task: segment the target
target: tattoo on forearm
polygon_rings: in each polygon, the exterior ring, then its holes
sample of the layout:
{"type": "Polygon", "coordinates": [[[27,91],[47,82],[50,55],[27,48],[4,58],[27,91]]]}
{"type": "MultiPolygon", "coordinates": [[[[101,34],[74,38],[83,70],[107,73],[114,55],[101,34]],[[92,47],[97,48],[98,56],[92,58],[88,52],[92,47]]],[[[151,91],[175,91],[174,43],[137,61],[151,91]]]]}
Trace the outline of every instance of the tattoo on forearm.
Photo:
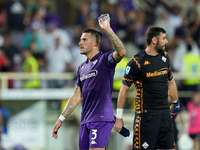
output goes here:
{"type": "Polygon", "coordinates": [[[73,96],[70,98],[65,106],[65,107],[62,113],[63,116],[67,117],[73,112],[76,107],[76,106],[80,103],[81,99],[80,95],[81,97],[80,93],[81,95],[80,91],[80,87],[76,86],[75,89],[73,96]]]}
{"type": "Polygon", "coordinates": [[[116,50],[119,51],[125,49],[124,46],[121,41],[116,34],[112,31],[111,32],[107,32],[107,34],[113,45],[116,50]]]}
{"type": "Polygon", "coordinates": [[[68,114],[66,115],[70,114],[71,114],[71,113],[74,109],[73,103],[72,105],[71,103],[68,108],[66,113],[68,114]]]}
{"type": "Polygon", "coordinates": [[[69,106],[67,106],[63,113],[64,116],[66,117],[70,115],[73,111],[75,107],[73,104],[69,104],[69,106]]]}

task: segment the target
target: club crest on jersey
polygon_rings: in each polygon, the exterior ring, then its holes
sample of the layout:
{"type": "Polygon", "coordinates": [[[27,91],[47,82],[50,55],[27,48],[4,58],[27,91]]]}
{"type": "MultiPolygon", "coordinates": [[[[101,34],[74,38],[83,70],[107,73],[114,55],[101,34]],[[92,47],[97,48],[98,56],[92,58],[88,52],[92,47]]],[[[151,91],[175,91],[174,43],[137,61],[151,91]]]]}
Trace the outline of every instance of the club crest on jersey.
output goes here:
{"type": "Polygon", "coordinates": [[[165,63],[167,59],[166,58],[166,57],[162,56],[162,59],[165,63]]]}
{"type": "Polygon", "coordinates": [[[93,63],[94,66],[96,64],[98,60],[95,60],[93,63]]]}
{"type": "Polygon", "coordinates": [[[127,66],[125,72],[127,74],[129,74],[130,68],[130,66],[127,66]]]}
{"type": "Polygon", "coordinates": [[[150,145],[146,142],[145,141],[142,145],[146,150],[149,146],[150,145]]]}

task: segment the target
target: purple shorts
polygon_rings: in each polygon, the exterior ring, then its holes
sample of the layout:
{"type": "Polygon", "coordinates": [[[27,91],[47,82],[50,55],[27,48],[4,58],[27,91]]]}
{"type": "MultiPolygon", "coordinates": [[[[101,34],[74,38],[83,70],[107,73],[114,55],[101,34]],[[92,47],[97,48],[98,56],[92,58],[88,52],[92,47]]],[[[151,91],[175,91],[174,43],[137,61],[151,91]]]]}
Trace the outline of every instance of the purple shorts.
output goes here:
{"type": "Polygon", "coordinates": [[[103,121],[105,122],[92,122],[84,124],[83,123],[80,127],[79,144],[79,150],[88,150],[90,148],[102,148],[106,147],[107,144],[114,124],[114,122],[109,122],[103,121]]]}

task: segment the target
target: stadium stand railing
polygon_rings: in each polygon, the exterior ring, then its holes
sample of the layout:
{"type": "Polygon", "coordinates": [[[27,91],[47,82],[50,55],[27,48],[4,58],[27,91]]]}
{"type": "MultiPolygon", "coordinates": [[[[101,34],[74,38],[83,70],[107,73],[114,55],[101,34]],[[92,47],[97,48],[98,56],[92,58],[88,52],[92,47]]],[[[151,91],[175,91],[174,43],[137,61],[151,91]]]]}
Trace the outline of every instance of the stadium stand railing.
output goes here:
{"type": "MultiPolygon", "coordinates": [[[[10,79],[15,80],[19,80],[32,79],[36,78],[42,80],[69,80],[73,80],[74,78],[74,74],[72,73],[39,73],[35,74],[31,73],[0,73],[0,99],[3,100],[14,100],[21,99],[26,100],[27,98],[30,99],[60,99],[69,98],[73,91],[73,87],[65,87],[61,89],[53,89],[45,88],[33,89],[13,88],[8,88],[8,82],[10,79]]],[[[199,79],[200,81],[200,74],[190,74],[174,73],[173,75],[175,80],[179,82],[179,81],[190,78],[195,79],[199,79]]],[[[191,97],[193,91],[178,91],[179,97],[191,97]]],[[[116,97],[118,93],[113,92],[113,96],[116,97]]]]}

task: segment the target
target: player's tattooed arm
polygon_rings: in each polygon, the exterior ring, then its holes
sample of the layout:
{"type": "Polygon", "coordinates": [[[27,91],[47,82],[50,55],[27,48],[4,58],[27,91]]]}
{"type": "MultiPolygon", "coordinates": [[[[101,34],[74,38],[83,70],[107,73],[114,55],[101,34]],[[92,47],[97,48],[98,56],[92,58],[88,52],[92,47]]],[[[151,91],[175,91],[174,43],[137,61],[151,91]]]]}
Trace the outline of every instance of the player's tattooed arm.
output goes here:
{"type": "Polygon", "coordinates": [[[110,40],[114,47],[116,51],[113,54],[113,58],[114,58],[116,62],[118,62],[125,56],[126,52],[125,48],[122,42],[114,32],[110,26],[110,18],[107,13],[106,16],[102,14],[99,18],[98,21],[99,19],[99,24],[102,29],[104,29],[110,40]]]}
{"type": "Polygon", "coordinates": [[[76,86],[74,92],[72,96],[68,101],[62,113],[61,113],[64,117],[68,117],[74,110],[79,103],[80,103],[82,99],[82,95],[80,87],[76,86]]]}
{"type": "Polygon", "coordinates": [[[113,53],[113,55],[114,59],[118,62],[125,56],[126,52],[125,48],[122,42],[119,38],[114,32],[111,28],[110,30],[105,30],[105,31],[109,38],[116,51],[113,53]]]}
{"type": "Polygon", "coordinates": [[[117,51],[120,51],[125,49],[123,44],[119,38],[114,32],[113,30],[107,30],[106,32],[114,47],[117,51]]]}

